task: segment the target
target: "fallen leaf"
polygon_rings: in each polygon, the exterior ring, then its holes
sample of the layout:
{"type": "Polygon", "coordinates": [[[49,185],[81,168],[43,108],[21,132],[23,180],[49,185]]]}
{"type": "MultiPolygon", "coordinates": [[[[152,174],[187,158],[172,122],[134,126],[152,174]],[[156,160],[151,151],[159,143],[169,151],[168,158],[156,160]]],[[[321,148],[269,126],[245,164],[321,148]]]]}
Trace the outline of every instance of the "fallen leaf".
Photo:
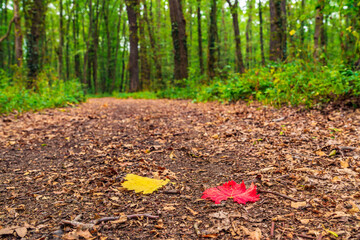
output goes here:
{"type": "Polygon", "coordinates": [[[294,208],[298,209],[302,207],[305,207],[307,205],[306,201],[302,202],[291,202],[291,207],[294,208]]]}
{"type": "Polygon", "coordinates": [[[310,219],[299,219],[299,220],[301,223],[306,225],[307,224],[310,222],[310,219]]]}
{"type": "Polygon", "coordinates": [[[176,208],[172,206],[167,206],[163,208],[163,209],[167,211],[171,211],[176,210],[176,208]]]}
{"type": "Polygon", "coordinates": [[[185,208],[188,209],[194,217],[195,216],[199,213],[195,211],[188,207],[185,208]]]}
{"type": "Polygon", "coordinates": [[[143,177],[133,174],[128,174],[125,178],[126,181],[122,184],[123,187],[129,190],[135,190],[136,193],[150,194],[152,193],[159,188],[160,188],[165,185],[171,181],[168,179],[164,180],[150,179],[152,178],[143,177]]]}
{"type": "Polygon", "coordinates": [[[9,235],[13,234],[14,230],[14,229],[10,227],[11,228],[6,228],[0,229],[0,236],[5,235],[9,235]]]}
{"type": "Polygon", "coordinates": [[[112,221],[111,222],[112,224],[116,224],[123,223],[127,221],[127,216],[125,215],[121,215],[123,216],[120,216],[118,220],[112,221]]]}
{"type": "Polygon", "coordinates": [[[325,152],[321,151],[316,151],[316,154],[319,156],[324,156],[327,154],[325,152]]]}
{"type": "Polygon", "coordinates": [[[256,190],[256,186],[252,183],[250,187],[247,190],[244,182],[243,180],[241,184],[238,184],[234,181],[229,181],[221,186],[208,189],[205,191],[203,193],[202,199],[209,199],[215,202],[215,204],[219,204],[224,200],[231,198],[236,202],[240,204],[245,204],[248,202],[255,202],[259,200],[259,195],[257,195],[256,190]]]}
{"type": "Polygon", "coordinates": [[[354,214],[359,212],[360,210],[356,203],[352,201],[349,201],[349,202],[352,206],[352,207],[348,212],[353,215],[354,214]]]}
{"type": "Polygon", "coordinates": [[[262,238],[262,233],[260,229],[258,228],[256,228],[255,231],[250,232],[249,238],[252,240],[261,240],[262,238]]]}
{"type": "Polygon", "coordinates": [[[328,156],[335,156],[336,154],[336,150],[332,150],[329,154],[328,156]]]}
{"type": "Polygon", "coordinates": [[[340,164],[341,168],[348,168],[349,167],[349,163],[346,161],[340,161],[340,164]]]}
{"type": "Polygon", "coordinates": [[[16,228],[15,230],[18,236],[22,238],[26,236],[27,232],[27,228],[25,227],[19,227],[21,228],[16,228]]]}

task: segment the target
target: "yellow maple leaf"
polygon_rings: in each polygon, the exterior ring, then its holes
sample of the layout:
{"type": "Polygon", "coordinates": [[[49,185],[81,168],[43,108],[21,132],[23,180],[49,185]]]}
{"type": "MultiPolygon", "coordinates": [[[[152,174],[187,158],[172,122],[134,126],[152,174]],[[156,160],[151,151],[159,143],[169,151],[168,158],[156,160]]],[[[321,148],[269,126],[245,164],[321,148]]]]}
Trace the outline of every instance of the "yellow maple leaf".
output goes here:
{"type": "Polygon", "coordinates": [[[171,181],[168,179],[164,180],[150,179],[152,178],[143,177],[133,174],[128,174],[125,178],[126,181],[122,184],[123,187],[129,190],[135,190],[136,193],[150,194],[152,193],[159,188],[167,184],[167,183],[171,181]]]}
{"type": "Polygon", "coordinates": [[[292,36],[297,32],[294,30],[292,30],[288,33],[292,36]]]}

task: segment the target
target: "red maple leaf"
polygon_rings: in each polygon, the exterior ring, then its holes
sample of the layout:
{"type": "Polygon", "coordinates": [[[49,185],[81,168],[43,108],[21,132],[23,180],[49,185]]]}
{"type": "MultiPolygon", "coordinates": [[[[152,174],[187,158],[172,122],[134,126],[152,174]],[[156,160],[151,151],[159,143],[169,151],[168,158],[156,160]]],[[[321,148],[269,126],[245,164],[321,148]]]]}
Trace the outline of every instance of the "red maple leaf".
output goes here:
{"type": "Polygon", "coordinates": [[[226,183],[225,183],[221,186],[210,188],[204,191],[203,194],[202,199],[209,199],[215,202],[215,204],[219,204],[224,200],[231,198],[236,202],[240,204],[245,204],[248,202],[254,202],[258,201],[260,197],[257,194],[256,189],[256,185],[252,184],[247,190],[243,180],[241,184],[238,184],[234,181],[232,180],[226,183]]]}

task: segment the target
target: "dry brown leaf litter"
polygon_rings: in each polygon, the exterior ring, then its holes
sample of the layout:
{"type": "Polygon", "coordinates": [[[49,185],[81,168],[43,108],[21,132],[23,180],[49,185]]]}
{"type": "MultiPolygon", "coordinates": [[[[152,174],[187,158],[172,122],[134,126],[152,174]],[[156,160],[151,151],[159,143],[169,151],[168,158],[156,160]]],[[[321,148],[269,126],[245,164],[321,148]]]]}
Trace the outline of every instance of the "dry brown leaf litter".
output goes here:
{"type": "Polygon", "coordinates": [[[120,100],[108,99],[93,99],[79,107],[44,111],[37,113],[27,113],[19,117],[3,117],[0,122],[0,237],[7,239],[23,238],[31,239],[195,239],[203,237],[221,239],[329,239],[335,238],[331,232],[338,234],[338,239],[360,239],[360,190],[359,186],[360,160],[360,110],[328,108],[322,111],[291,108],[275,109],[258,105],[247,105],[243,103],[232,105],[221,105],[216,103],[194,104],[187,101],[153,100],[120,100]],[[248,183],[254,180],[262,192],[259,202],[242,206],[229,200],[219,205],[200,199],[202,191],[231,179],[248,183]],[[151,195],[142,195],[127,191],[120,186],[127,173],[160,179],[167,178],[173,183],[151,195]],[[80,228],[69,224],[64,224],[63,220],[82,224],[80,228]],[[280,195],[299,200],[294,202],[280,195]]]}

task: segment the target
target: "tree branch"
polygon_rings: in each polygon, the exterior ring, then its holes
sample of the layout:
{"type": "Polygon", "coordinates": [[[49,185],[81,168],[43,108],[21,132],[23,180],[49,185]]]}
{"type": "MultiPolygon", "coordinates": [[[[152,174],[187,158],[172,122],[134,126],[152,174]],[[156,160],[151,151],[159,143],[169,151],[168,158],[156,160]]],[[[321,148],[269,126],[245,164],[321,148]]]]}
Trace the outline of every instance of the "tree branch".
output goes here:
{"type": "Polygon", "coordinates": [[[10,22],[8,28],[7,32],[6,33],[3,37],[0,38],[0,43],[4,41],[9,36],[11,31],[12,25],[15,21],[15,17],[13,17],[10,22]]]}

